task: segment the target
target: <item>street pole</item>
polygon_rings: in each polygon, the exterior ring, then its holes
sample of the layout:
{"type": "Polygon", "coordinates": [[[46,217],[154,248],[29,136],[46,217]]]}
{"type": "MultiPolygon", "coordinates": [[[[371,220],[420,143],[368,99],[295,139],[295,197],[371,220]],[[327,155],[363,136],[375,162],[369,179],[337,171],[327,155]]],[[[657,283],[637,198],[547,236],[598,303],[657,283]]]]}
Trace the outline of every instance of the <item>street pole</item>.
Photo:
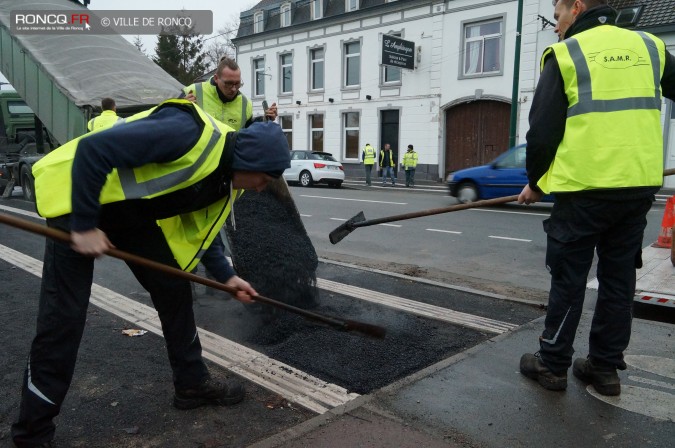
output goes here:
{"type": "Polygon", "coordinates": [[[523,4],[523,0],[518,0],[518,7],[515,48],[512,96],[510,119],[509,147],[515,146],[516,142],[516,134],[519,97],[519,74],[520,66],[521,44],[522,24],[523,4]]]}

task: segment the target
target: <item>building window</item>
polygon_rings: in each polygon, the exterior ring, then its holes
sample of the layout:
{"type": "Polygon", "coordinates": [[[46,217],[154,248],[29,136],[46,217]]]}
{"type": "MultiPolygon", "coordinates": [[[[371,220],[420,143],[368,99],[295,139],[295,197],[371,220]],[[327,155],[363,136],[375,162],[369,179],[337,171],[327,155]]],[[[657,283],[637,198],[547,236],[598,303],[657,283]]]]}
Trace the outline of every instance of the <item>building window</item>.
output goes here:
{"type": "Polygon", "coordinates": [[[280,94],[287,94],[292,93],[293,88],[292,85],[292,71],[293,55],[290,53],[280,55],[280,94]]]}
{"type": "Polygon", "coordinates": [[[280,26],[282,27],[286,27],[291,25],[291,7],[290,3],[287,3],[280,6],[280,26]]]}
{"type": "Polygon", "coordinates": [[[344,152],[345,158],[358,159],[359,157],[359,122],[360,118],[358,112],[348,112],[343,114],[344,120],[343,119],[344,127],[344,152]]]}
{"type": "Polygon", "coordinates": [[[323,15],[322,13],[323,9],[323,0],[311,0],[311,14],[312,20],[322,19],[323,15]]]}
{"type": "Polygon", "coordinates": [[[259,11],[254,14],[254,33],[259,33],[263,31],[264,29],[264,15],[263,11],[259,11]]]}
{"type": "Polygon", "coordinates": [[[638,18],[643,7],[642,5],[638,5],[640,6],[635,6],[623,8],[618,10],[618,12],[615,23],[617,26],[624,27],[629,27],[637,25],[638,18]]]}
{"type": "Polygon", "coordinates": [[[279,116],[280,124],[285,137],[286,137],[288,143],[289,149],[293,150],[292,140],[293,140],[292,136],[293,132],[293,117],[294,116],[290,115],[279,116]]]}
{"type": "Polygon", "coordinates": [[[253,96],[263,96],[265,93],[265,67],[264,58],[253,59],[254,81],[254,87],[253,96]]]}
{"type": "Polygon", "coordinates": [[[357,0],[345,0],[345,11],[348,12],[358,10],[359,5],[359,1],[357,0]]]}
{"type": "Polygon", "coordinates": [[[349,87],[360,86],[360,42],[344,43],[344,86],[349,87]]]}
{"type": "Polygon", "coordinates": [[[320,90],[324,89],[324,48],[318,48],[310,51],[311,66],[310,67],[311,90],[320,90]]]}
{"type": "Polygon", "coordinates": [[[323,151],[324,131],[323,126],[324,118],[322,114],[313,114],[309,115],[310,127],[310,151],[323,151]]]}
{"type": "Polygon", "coordinates": [[[463,74],[466,76],[491,74],[500,73],[502,69],[501,53],[503,37],[502,31],[503,27],[503,18],[477,23],[466,24],[464,27],[464,51],[463,74]]]}

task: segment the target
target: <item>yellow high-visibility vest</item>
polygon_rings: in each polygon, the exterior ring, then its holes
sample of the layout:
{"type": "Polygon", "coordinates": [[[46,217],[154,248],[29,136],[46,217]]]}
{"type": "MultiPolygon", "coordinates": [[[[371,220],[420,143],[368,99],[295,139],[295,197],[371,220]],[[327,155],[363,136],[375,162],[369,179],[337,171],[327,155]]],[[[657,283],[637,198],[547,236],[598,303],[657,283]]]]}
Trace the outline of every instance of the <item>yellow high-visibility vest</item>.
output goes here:
{"type": "Polygon", "coordinates": [[[660,83],[665,64],[665,43],[649,33],[631,31],[609,25],[601,25],[550,46],[544,52],[541,63],[543,70],[544,59],[550,52],[554,53],[560,68],[569,105],[567,113],[565,132],[554,159],[548,170],[537,184],[545,193],[662,185],[663,161],[663,143],[660,119],[662,97],[660,83]]]}
{"type": "MultiPolygon", "coordinates": [[[[182,157],[174,161],[163,163],[154,163],[131,169],[114,169],[108,175],[100,195],[100,204],[106,204],[131,199],[148,199],[164,195],[185,188],[202,180],[218,168],[224,148],[227,132],[233,132],[232,128],[214,119],[188,100],[171,99],[164,102],[158,106],[126,118],[124,122],[142,119],[163,107],[186,106],[192,109],[193,116],[203,130],[195,145],[182,157]]],[[[230,212],[232,202],[240,195],[240,191],[234,189],[232,201],[226,196],[200,210],[156,221],[180,267],[188,271],[192,270],[224,224],[230,212]]],[[[90,135],[83,135],[50,152],[33,166],[37,210],[41,216],[50,218],[72,213],[72,165],[79,141],[90,135]]]]}
{"type": "Polygon", "coordinates": [[[413,151],[409,151],[411,152],[406,152],[403,156],[403,162],[404,169],[415,168],[418,162],[418,156],[417,152],[413,151]]]}
{"type": "Polygon", "coordinates": [[[218,95],[217,87],[207,81],[186,86],[182,91],[186,94],[192,92],[196,98],[196,103],[204,110],[221,122],[226,124],[235,130],[245,127],[246,123],[252,116],[252,104],[243,93],[239,93],[235,99],[230,102],[223,103],[218,95]]]}
{"type": "Polygon", "coordinates": [[[375,150],[372,146],[368,145],[366,145],[363,150],[364,154],[364,156],[363,161],[364,165],[374,165],[376,155],[375,150]]]}
{"type": "Polygon", "coordinates": [[[104,110],[100,115],[89,120],[87,127],[89,131],[94,131],[100,129],[107,128],[112,126],[117,122],[122,120],[114,111],[110,110],[104,110]]]}

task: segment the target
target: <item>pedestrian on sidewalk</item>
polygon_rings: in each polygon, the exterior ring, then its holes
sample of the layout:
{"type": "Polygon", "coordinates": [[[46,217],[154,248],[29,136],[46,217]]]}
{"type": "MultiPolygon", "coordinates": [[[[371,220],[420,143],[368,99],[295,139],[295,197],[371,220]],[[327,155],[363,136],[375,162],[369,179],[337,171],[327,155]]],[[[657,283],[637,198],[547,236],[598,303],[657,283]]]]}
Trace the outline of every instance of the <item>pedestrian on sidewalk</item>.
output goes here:
{"type": "Polygon", "coordinates": [[[393,153],[389,144],[388,143],[384,145],[384,149],[380,152],[379,163],[382,170],[382,185],[384,186],[388,177],[392,178],[391,179],[391,185],[395,186],[394,168],[396,164],[393,153]]]}
{"type": "Polygon", "coordinates": [[[374,148],[368,143],[367,143],[362,152],[362,156],[361,158],[363,162],[366,176],[366,185],[371,186],[371,175],[373,167],[375,160],[376,152],[374,148]]]}
{"type": "Polygon", "coordinates": [[[418,156],[417,152],[415,152],[412,144],[408,144],[407,151],[404,155],[402,165],[405,171],[406,181],[406,187],[414,188],[414,182],[415,172],[418,161],[418,156]]]}
{"type": "MultiPolygon", "coordinates": [[[[215,120],[190,101],[174,99],[131,117],[123,124],[75,139],[49,153],[34,166],[37,211],[47,219],[47,225],[71,233],[71,244],[48,239],[46,245],[36,333],[30,351],[24,377],[19,417],[12,427],[12,438],[17,447],[34,447],[50,443],[56,430],[53,420],[59,413],[72,379],[79,345],[85,327],[95,259],[114,247],[190,272],[197,264],[200,254],[215,236],[232,210],[234,189],[262,190],[274,178],[278,178],[290,164],[287,142],[279,126],[273,123],[257,123],[235,133],[230,127],[215,120]]],[[[173,375],[175,393],[173,403],[178,409],[190,409],[205,405],[232,405],[242,400],[245,393],[242,385],[211,378],[204,361],[193,313],[190,281],[127,262],[136,278],[149,293],[160,319],[173,375]]],[[[230,275],[225,284],[238,290],[235,298],[247,304],[258,293],[229,267],[230,275]]]]}
{"type": "Polygon", "coordinates": [[[642,267],[641,250],[647,214],[662,183],[663,163],[663,141],[660,120],[662,95],[675,100],[675,57],[668,52],[662,40],[646,32],[636,32],[615,26],[616,12],[603,0],[558,0],[555,4],[556,31],[561,41],[548,47],[542,57],[542,70],[530,112],[530,129],[527,134],[526,168],[529,182],[519,195],[518,202],[528,204],[538,202],[544,194],[554,194],[555,202],[549,219],[543,222],[547,236],[546,266],[551,276],[548,308],[538,353],[522,355],[519,371],[548,390],[565,390],[567,385],[567,370],[572,365],[573,345],[582,310],[588,274],[596,251],[598,256],[597,273],[599,288],[589,339],[589,356],[573,360],[573,374],[583,382],[592,384],[597,392],[604,395],[618,395],[622,392],[617,371],[627,368],[623,358],[631,336],[632,305],[636,282],[636,268],[642,267]]]}

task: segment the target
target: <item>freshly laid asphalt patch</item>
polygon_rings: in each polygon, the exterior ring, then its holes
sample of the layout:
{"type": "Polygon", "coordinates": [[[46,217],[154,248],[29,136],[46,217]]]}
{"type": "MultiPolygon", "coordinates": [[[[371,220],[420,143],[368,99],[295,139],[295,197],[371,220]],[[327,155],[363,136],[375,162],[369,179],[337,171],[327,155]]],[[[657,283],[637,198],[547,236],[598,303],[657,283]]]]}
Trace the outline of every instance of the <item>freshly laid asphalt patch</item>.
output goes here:
{"type": "MultiPolygon", "coordinates": [[[[414,315],[321,289],[318,304],[312,311],[334,317],[360,321],[385,327],[388,333],[382,341],[357,334],[338,331],[285,312],[280,313],[275,320],[265,320],[245,312],[242,305],[235,301],[223,302],[203,295],[198,296],[195,310],[199,326],[322,379],[360,394],[366,394],[493,337],[494,333],[480,331],[414,315]]],[[[379,274],[320,263],[319,277],[361,285],[368,288],[467,312],[518,324],[525,323],[542,315],[542,310],[526,305],[481,297],[471,294],[430,285],[420,284],[379,274]]]]}

